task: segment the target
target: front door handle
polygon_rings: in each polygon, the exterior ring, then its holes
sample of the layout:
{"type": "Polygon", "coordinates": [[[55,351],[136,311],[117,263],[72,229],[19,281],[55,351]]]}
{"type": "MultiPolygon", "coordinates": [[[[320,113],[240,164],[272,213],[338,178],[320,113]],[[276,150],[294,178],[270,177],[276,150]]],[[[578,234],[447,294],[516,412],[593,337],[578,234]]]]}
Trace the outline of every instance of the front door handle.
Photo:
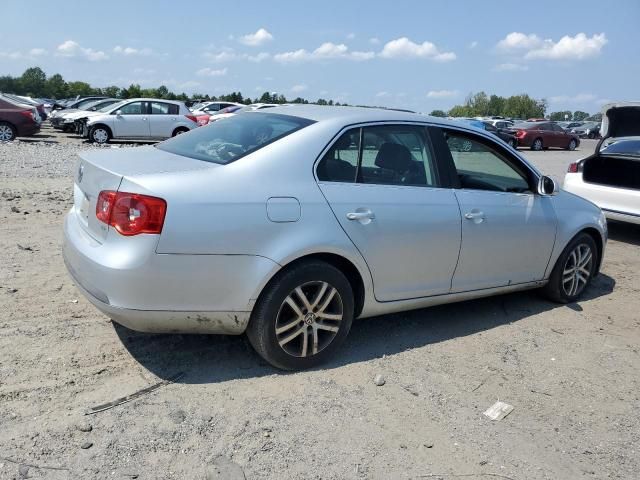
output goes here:
{"type": "Polygon", "coordinates": [[[355,212],[350,212],[346,214],[347,219],[353,221],[359,221],[363,223],[368,223],[375,218],[375,214],[370,210],[360,210],[360,209],[355,212]]]}

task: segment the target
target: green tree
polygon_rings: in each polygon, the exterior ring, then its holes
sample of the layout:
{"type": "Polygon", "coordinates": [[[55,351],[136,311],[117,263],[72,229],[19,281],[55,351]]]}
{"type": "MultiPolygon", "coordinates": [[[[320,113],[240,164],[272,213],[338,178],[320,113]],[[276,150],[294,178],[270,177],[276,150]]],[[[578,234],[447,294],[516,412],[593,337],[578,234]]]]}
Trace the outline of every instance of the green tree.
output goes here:
{"type": "Polygon", "coordinates": [[[576,121],[583,121],[590,116],[589,115],[587,112],[581,111],[575,111],[573,114],[573,120],[576,121]]]}
{"type": "Polygon", "coordinates": [[[496,116],[504,116],[505,98],[497,95],[490,95],[488,103],[488,111],[487,115],[496,116]]]}
{"type": "Polygon", "coordinates": [[[28,95],[37,97],[45,95],[46,73],[39,67],[31,67],[24,71],[24,72],[20,78],[20,84],[22,91],[28,95]]]}
{"type": "Polygon", "coordinates": [[[0,76],[0,92],[14,93],[18,93],[19,89],[19,83],[18,79],[8,75],[0,76]]]}
{"type": "Polygon", "coordinates": [[[327,100],[323,99],[324,98],[319,98],[315,103],[318,105],[324,105],[322,106],[328,105],[328,104],[327,100]]]}
{"type": "Polygon", "coordinates": [[[67,94],[68,87],[62,76],[59,74],[54,74],[46,80],[45,89],[45,95],[51,98],[58,99],[65,98],[67,94]]]}
{"type": "Polygon", "coordinates": [[[432,111],[431,111],[430,115],[436,117],[440,117],[442,118],[447,116],[447,113],[442,110],[434,110],[432,111]]]}
{"type": "Polygon", "coordinates": [[[473,116],[473,113],[468,105],[458,105],[453,107],[449,110],[448,115],[452,117],[468,117],[473,116]]]}
{"type": "Polygon", "coordinates": [[[94,90],[88,83],[79,81],[68,82],[68,95],[74,97],[80,95],[89,95],[94,93],[94,90]]]}
{"type": "Polygon", "coordinates": [[[554,112],[550,113],[549,118],[550,120],[555,121],[560,121],[571,120],[572,118],[572,113],[569,111],[560,111],[558,112],[554,112]]]}
{"type": "Polygon", "coordinates": [[[157,95],[161,98],[162,98],[166,99],[169,92],[168,88],[164,85],[161,85],[157,90],[157,95]]]}
{"type": "Polygon", "coordinates": [[[117,98],[120,94],[120,88],[116,86],[108,86],[110,87],[105,87],[103,90],[104,95],[109,96],[107,97],[117,98]]]}

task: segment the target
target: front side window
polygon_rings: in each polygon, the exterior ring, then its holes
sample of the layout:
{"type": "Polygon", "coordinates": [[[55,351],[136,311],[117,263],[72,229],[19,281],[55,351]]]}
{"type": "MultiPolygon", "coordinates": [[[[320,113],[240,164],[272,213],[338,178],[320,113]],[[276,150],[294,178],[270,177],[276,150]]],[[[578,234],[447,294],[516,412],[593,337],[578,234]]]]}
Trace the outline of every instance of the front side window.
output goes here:
{"type": "Polygon", "coordinates": [[[143,106],[143,102],[133,102],[128,104],[121,107],[119,111],[121,115],[139,115],[144,113],[143,106]]]}
{"type": "Polygon", "coordinates": [[[212,123],[206,126],[198,128],[186,134],[179,135],[156,145],[157,148],[179,155],[213,163],[224,164],[230,163],[313,123],[315,121],[287,115],[264,113],[244,113],[212,123]]]}
{"type": "Polygon", "coordinates": [[[525,172],[520,171],[518,167],[498,152],[472,136],[451,131],[446,131],[445,136],[457,173],[461,187],[467,189],[522,193],[530,191],[529,184],[525,172]]]}

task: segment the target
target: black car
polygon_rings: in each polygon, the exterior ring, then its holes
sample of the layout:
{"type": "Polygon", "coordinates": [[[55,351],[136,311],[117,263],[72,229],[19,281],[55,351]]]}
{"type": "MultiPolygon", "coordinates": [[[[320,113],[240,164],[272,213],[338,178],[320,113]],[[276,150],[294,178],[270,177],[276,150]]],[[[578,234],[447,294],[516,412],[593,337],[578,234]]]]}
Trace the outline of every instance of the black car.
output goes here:
{"type": "Polygon", "coordinates": [[[517,145],[517,140],[514,134],[510,132],[507,128],[498,128],[489,122],[483,121],[484,126],[485,130],[493,134],[501,139],[515,149],[517,145]]]}

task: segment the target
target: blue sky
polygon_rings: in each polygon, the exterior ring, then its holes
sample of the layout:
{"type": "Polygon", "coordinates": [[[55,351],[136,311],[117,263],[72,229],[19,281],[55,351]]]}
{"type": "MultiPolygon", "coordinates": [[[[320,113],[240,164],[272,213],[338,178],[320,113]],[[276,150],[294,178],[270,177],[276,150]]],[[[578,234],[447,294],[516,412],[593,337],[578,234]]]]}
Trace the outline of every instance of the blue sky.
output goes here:
{"type": "Polygon", "coordinates": [[[63,2],[3,0],[3,17],[0,32],[0,74],[18,75],[29,66],[40,65],[48,74],[60,73],[68,80],[85,80],[96,86],[139,84],[145,87],[167,85],[171,90],[217,94],[239,90],[253,97],[265,91],[281,93],[291,98],[299,95],[309,99],[328,98],[349,103],[403,107],[426,112],[460,103],[469,92],[484,91],[501,95],[524,93],[549,100],[551,110],[580,109],[595,113],[606,100],[640,100],[637,87],[640,76],[640,0],[484,1],[469,0],[427,1],[237,1],[111,1],[98,3],[68,0],[63,2]]]}

